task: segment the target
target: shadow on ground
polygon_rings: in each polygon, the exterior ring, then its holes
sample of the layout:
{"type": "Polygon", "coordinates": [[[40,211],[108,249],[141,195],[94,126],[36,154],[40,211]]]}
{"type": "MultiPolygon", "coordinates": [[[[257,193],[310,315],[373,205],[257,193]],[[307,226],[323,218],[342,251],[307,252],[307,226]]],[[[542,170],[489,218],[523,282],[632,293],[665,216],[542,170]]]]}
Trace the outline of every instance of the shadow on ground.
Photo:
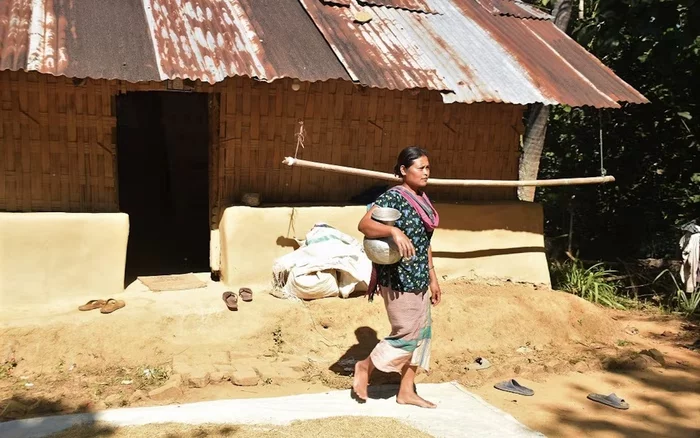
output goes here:
{"type": "Polygon", "coordinates": [[[620,360],[621,356],[600,358],[603,367],[609,374],[592,387],[578,384],[569,384],[569,390],[580,394],[584,397],[592,391],[606,395],[613,391],[630,404],[630,410],[618,410],[592,402],[585,405],[585,409],[572,409],[568,406],[547,405],[547,409],[557,418],[540,431],[550,436],[562,436],[561,426],[573,427],[590,435],[607,434],[640,438],[665,436],[682,438],[700,436],[700,420],[697,415],[697,404],[685,405],[688,400],[697,400],[700,395],[700,367],[689,363],[670,361],[664,367],[656,366],[643,369],[633,369],[619,365],[625,362],[620,360]],[[618,389],[624,381],[628,394],[622,392],[618,389]]]}
{"type": "MultiPolygon", "coordinates": [[[[19,437],[32,436],[46,429],[48,421],[54,422],[53,416],[67,414],[76,414],[65,417],[65,429],[76,423],[71,423],[79,418],[81,423],[95,423],[94,408],[88,404],[84,404],[77,407],[61,400],[53,400],[38,396],[29,396],[25,394],[16,394],[11,397],[0,401],[0,432],[0,436],[15,436],[19,437]],[[20,423],[12,423],[13,420],[23,419],[33,417],[20,423]],[[10,428],[9,433],[6,428],[10,428]]],[[[113,435],[116,429],[109,426],[100,425],[92,427],[89,435],[63,435],[67,436],[105,437],[113,435]]]]}
{"type": "Polygon", "coordinates": [[[374,329],[364,326],[355,330],[355,335],[358,342],[353,345],[333,364],[329,368],[330,371],[342,376],[352,376],[354,372],[354,366],[356,362],[365,359],[379,342],[377,333],[374,329]]]}

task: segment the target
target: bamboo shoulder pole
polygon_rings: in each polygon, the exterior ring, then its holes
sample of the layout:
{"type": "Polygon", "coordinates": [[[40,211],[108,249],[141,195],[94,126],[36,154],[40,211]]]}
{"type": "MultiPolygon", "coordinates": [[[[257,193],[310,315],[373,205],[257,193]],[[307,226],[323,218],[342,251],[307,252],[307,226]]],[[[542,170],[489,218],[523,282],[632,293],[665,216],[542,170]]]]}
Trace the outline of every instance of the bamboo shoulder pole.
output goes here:
{"type": "MultiPolygon", "coordinates": [[[[559,179],[522,181],[516,180],[478,180],[456,179],[441,179],[433,178],[429,179],[428,184],[432,186],[475,187],[510,187],[533,186],[561,186],[610,183],[615,181],[614,176],[601,176],[599,177],[565,178],[559,179]]],[[[289,166],[294,166],[372,178],[376,179],[397,182],[401,179],[388,173],[316,162],[286,157],[282,162],[289,166]]]]}

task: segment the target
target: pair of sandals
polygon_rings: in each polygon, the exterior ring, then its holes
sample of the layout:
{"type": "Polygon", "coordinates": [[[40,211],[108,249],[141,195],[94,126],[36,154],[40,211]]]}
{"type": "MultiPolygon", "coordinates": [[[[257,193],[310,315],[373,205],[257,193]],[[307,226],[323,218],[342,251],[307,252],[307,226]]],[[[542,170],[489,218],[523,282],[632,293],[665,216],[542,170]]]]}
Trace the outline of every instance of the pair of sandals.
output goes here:
{"type": "MultiPolygon", "coordinates": [[[[586,397],[590,400],[611,407],[622,410],[626,410],[629,409],[629,404],[623,399],[612,393],[608,395],[604,395],[595,393],[591,393],[586,397]]],[[[506,381],[498,383],[494,386],[496,389],[525,396],[533,396],[535,392],[531,389],[521,385],[514,378],[506,381]]]]}
{"type": "Polygon", "coordinates": [[[251,289],[245,287],[239,289],[238,296],[234,292],[228,291],[223,293],[222,298],[226,304],[227,308],[231,311],[238,311],[238,297],[239,295],[242,301],[247,302],[251,302],[253,299],[253,293],[251,289]]]}
{"type": "Polygon", "coordinates": [[[100,313],[104,314],[108,314],[125,307],[125,302],[121,300],[111,299],[104,300],[100,299],[88,301],[86,304],[79,306],[79,311],[88,311],[98,309],[100,309],[100,313]]]}

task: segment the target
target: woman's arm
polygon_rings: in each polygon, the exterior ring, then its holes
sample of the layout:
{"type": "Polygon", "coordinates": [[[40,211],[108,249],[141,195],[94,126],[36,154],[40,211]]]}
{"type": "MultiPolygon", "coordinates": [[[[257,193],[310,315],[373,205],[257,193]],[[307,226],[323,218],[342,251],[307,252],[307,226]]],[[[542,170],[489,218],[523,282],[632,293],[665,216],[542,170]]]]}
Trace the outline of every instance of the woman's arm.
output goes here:
{"type": "Polygon", "coordinates": [[[441,300],[441,290],[439,284],[437,275],[435,271],[433,259],[432,254],[432,248],[433,247],[429,246],[428,251],[428,265],[430,281],[431,299],[432,304],[435,305],[439,304],[441,300]]]}
{"type": "Polygon", "coordinates": [[[392,237],[392,232],[395,227],[387,225],[372,219],[372,212],[378,208],[374,204],[364,216],[359,223],[358,230],[368,238],[372,239],[381,238],[392,237]]]}
{"type": "Polygon", "coordinates": [[[412,243],[399,228],[381,223],[372,219],[372,212],[378,207],[375,205],[367,212],[358,225],[358,230],[368,238],[373,239],[391,237],[396,244],[402,257],[407,258],[412,258],[415,254],[415,249],[412,243]]]}

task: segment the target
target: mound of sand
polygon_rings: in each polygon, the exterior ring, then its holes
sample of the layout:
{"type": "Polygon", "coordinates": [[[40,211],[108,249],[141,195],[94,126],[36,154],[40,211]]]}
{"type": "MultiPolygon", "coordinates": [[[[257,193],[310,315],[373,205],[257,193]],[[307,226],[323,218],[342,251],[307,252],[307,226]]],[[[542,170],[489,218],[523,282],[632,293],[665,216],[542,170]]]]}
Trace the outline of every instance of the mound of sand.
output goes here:
{"type": "MultiPolygon", "coordinates": [[[[149,390],[165,382],[158,379],[146,381],[142,378],[144,370],[168,373],[179,358],[191,359],[194,370],[206,361],[201,357],[225,356],[244,364],[267,363],[274,368],[284,359],[293,370],[286,370],[282,380],[261,378],[260,383],[289,389],[294,382],[333,388],[347,388],[354,361],[364,358],[374,346],[390,329],[381,298],[370,304],[365,298],[340,299],[334,298],[302,303],[278,299],[259,291],[253,303],[242,303],[238,312],[229,312],[221,299],[221,291],[209,288],[196,291],[152,293],[144,291],[127,297],[127,307],[109,315],[71,310],[58,317],[36,318],[31,324],[0,329],[5,365],[10,360],[18,362],[10,375],[0,379],[0,400],[18,399],[28,409],[20,408],[14,418],[48,413],[98,409],[109,395],[113,395],[110,406],[135,404],[131,394],[137,389],[149,390]]],[[[492,286],[458,283],[443,284],[443,302],[433,309],[434,333],[432,369],[430,376],[419,375],[419,381],[434,382],[454,380],[472,388],[497,375],[514,374],[536,378],[538,373],[564,372],[582,361],[598,362],[591,345],[614,343],[622,329],[608,311],[565,293],[511,284],[492,286]],[[495,366],[483,372],[467,371],[466,366],[479,356],[488,358],[495,366]]],[[[248,393],[229,393],[185,395],[183,401],[206,397],[242,397],[248,393]]],[[[373,383],[395,381],[395,376],[380,376],[373,383]]]]}

